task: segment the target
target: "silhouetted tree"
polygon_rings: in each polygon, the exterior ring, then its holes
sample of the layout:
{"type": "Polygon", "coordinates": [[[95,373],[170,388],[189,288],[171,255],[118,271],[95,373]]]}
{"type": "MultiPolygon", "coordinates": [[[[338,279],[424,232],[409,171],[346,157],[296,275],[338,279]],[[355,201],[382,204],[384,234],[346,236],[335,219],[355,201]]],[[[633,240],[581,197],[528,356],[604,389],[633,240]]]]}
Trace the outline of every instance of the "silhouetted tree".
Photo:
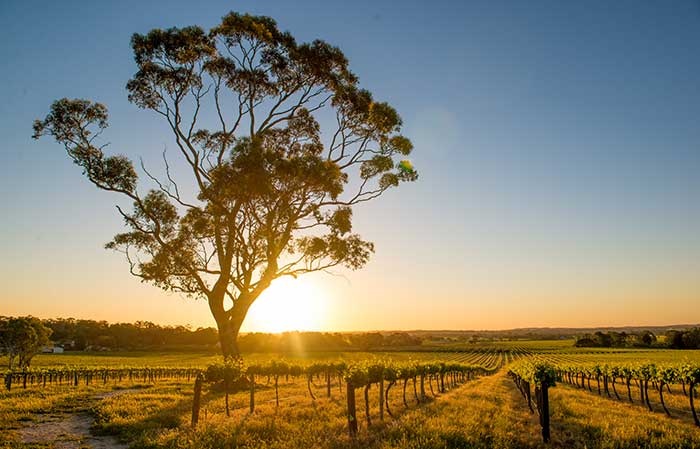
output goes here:
{"type": "Polygon", "coordinates": [[[682,339],[683,343],[683,348],[688,349],[696,349],[700,348],[700,328],[694,328],[684,332],[682,339]]]}
{"type": "Polygon", "coordinates": [[[167,123],[184,166],[188,167],[192,182],[185,188],[178,187],[165,154],[164,180],[141,167],[155,188],[143,194],[137,190],[137,174],[132,161],[121,155],[107,156],[97,139],[108,126],[106,106],[85,100],[62,99],[54,102],[47,117],[34,123],[34,138],[49,134],[65,147],[68,154],[97,188],[125,195],[134,204],[131,213],[118,207],[129,231],[116,236],[106,247],[125,253],[132,274],[163,289],[206,299],[216,322],[223,356],[239,356],[237,334],[250,306],[276,278],[323,270],[340,265],[356,270],[367,263],[374,246],[351,232],[352,205],[374,199],[401,182],[418,178],[409,161],[396,159],[411,153],[412,143],[398,133],[402,121],[394,109],[358,87],[358,79],[348,68],[348,61],[340,50],[322,41],[299,44],[288,32],[281,32],[271,18],[229,13],[209,33],[197,26],[153,30],[144,35],[134,34],[131,42],[138,70],[127,85],[131,103],[155,112],[167,123]]]}
{"type": "Polygon", "coordinates": [[[604,333],[600,331],[596,331],[594,335],[596,343],[598,343],[596,345],[600,347],[610,347],[612,343],[612,339],[610,335],[606,333],[604,333]]]}
{"type": "Polygon", "coordinates": [[[51,334],[51,330],[42,324],[40,320],[36,318],[28,316],[29,317],[5,318],[0,318],[0,351],[8,356],[8,365],[9,369],[13,368],[15,358],[18,358],[18,368],[25,368],[29,366],[34,355],[39,352],[42,348],[50,343],[49,338],[51,334]]]}
{"type": "Polygon", "coordinates": [[[623,331],[624,332],[618,332],[612,331],[608,333],[611,341],[611,346],[616,347],[620,347],[624,346],[627,338],[627,333],[623,331]]]}
{"type": "Polygon", "coordinates": [[[384,338],[382,334],[377,332],[367,333],[355,334],[351,335],[349,339],[351,344],[365,351],[369,350],[369,349],[381,346],[384,342],[384,338]]]}
{"type": "Polygon", "coordinates": [[[643,331],[640,336],[641,341],[645,346],[649,346],[656,342],[657,339],[655,335],[650,331],[643,331]]]}
{"type": "Polygon", "coordinates": [[[700,328],[691,328],[693,329],[679,330],[670,330],[666,332],[666,345],[675,349],[696,349],[700,348],[700,328]]]}

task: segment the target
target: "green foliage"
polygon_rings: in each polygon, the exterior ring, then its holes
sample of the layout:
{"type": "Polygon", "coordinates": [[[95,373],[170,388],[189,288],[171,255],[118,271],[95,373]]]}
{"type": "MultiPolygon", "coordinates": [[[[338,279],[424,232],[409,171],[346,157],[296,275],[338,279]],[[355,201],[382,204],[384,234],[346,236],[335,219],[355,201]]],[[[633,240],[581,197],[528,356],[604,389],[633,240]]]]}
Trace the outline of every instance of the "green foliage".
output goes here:
{"type": "Polygon", "coordinates": [[[555,367],[549,363],[541,362],[534,362],[530,360],[524,359],[510,366],[509,371],[512,375],[516,376],[528,382],[537,386],[541,386],[554,387],[556,384],[557,375],[555,367]]]}
{"type": "Polygon", "coordinates": [[[625,332],[617,332],[613,331],[607,332],[597,331],[592,334],[588,333],[583,335],[577,336],[575,344],[576,347],[614,347],[618,348],[627,347],[649,347],[657,343],[656,335],[652,331],[645,330],[645,331],[629,333],[625,332]]]}
{"type": "Polygon", "coordinates": [[[51,330],[42,324],[40,319],[29,316],[28,317],[6,318],[0,316],[0,353],[8,356],[8,363],[9,369],[13,368],[15,358],[18,358],[18,364],[20,369],[24,369],[28,368],[34,355],[40,351],[42,347],[50,343],[49,338],[51,334],[51,330]]]}
{"type": "Polygon", "coordinates": [[[348,364],[344,362],[333,361],[329,362],[294,363],[282,360],[272,360],[265,363],[256,363],[246,364],[240,360],[209,365],[205,371],[205,380],[212,382],[218,382],[224,380],[227,374],[234,381],[244,375],[267,376],[287,376],[298,377],[302,376],[311,378],[321,375],[341,376],[345,381],[350,383],[356,388],[386,380],[388,381],[407,380],[425,374],[470,373],[485,374],[490,372],[481,366],[459,363],[437,363],[410,361],[402,362],[386,360],[366,359],[348,364]]]}
{"type": "Polygon", "coordinates": [[[204,375],[204,379],[209,382],[217,382],[222,381],[229,385],[242,377],[246,372],[246,368],[241,359],[230,360],[230,359],[223,362],[209,365],[205,371],[204,375]]]}
{"type": "Polygon", "coordinates": [[[691,365],[689,364],[684,364],[677,368],[677,373],[675,378],[689,383],[700,384],[700,364],[691,365]]]}
{"type": "Polygon", "coordinates": [[[695,328],[683,330],[670,330],[666,332],[665,339],[666,337],[665,343],[668,347],[676,349],[700,349],[700,327],[695,327],[695,328]]]}

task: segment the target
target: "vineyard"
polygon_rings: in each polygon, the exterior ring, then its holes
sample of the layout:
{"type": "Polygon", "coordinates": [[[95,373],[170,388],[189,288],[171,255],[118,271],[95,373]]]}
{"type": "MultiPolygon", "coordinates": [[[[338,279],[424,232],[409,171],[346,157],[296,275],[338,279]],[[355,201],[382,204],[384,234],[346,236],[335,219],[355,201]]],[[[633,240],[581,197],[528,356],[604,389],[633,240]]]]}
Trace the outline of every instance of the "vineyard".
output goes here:
{"type": "Polygon", "coordinates": [[[638,441],[655,443],[646,447],[698,447],[700,440],[697,411],[697,394],[700,372],[699,351],[637,350],[580,350],[548,343],[515,342],[475,345],[471,348],[435,348],[430,351],[353,352],[276,356],[256,354],[245,357],[245,363],[219,363],[215,357],[180,358],[182,366],[176,366],[178,355],[144,356],[137,366],[124,366],[125,359],[119,355],[92,357],[93,366],[72,364],[71,356],[38,355],[36,366],[30,370],[1,372],[5,387],[0,399],[0,442],[9,447],[24,447],[22,442],[32,442],[32,422],[42,422],[44,412],[65,410],[68,404],[90,404],[80,412],[93,417],[92,431],[116,436],[124,447],[259,447],[260,441],[276,441],[271,447],[301,447],[302,442],[320,447],[354,447],[353,442],[370,447],[410,447],[406,434],[437,441],[434,447],[445,447],[445,438],[469,441],[446,447],[497,447],[486,442],[509,441],[500,447],[539,447],[543,442],[554,447],[609,447],[601,442],[616,432],[627,435],[613,447],[645,447],[638,441]],[[601,416],[635,416],[634,439],[628,424],[620,417],[619,430],[609,422],[601,422],[601,435],[593,436],[586,429],[601,416]],[[411,430],[417,419],[428,423],[411,430]],[[587,427],[577,428],[585,418],[587,427]],[[452,427],[460,421],[464,428],[452,427]]]}

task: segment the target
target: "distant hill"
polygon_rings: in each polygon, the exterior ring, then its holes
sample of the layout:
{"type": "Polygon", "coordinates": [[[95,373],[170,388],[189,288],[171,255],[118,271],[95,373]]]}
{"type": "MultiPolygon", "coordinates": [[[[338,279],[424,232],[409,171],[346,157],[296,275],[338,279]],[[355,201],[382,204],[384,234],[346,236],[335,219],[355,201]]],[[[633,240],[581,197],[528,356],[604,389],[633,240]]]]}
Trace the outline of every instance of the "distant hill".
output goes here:
{"type": "Polygon", "coordinates": [[[555,339],[572,338],[584,334],[591,334],[597,331],[606,332],[614,331],[618,332],[635,333],[643,331],[650,331],[655,334],[662,334],[670,330],[684,330],[700,326],[700,324],[676,324],[672,325],[646,326],[593,327],[583,327],[579,328],[565,327],[541,327],[506,329],[504,330],[413,330],[405,332],[413,335],[423,337],[452,338],[461,339],[475,337],[494,339],[555,339]]]}

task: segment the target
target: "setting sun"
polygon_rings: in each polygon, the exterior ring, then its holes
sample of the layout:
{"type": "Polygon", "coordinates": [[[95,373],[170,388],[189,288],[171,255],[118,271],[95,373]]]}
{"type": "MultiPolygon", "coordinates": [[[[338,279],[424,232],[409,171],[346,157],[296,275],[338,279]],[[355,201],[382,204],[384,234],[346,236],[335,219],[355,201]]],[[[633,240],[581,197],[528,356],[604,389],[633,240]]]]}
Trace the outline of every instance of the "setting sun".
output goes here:
{"type": "Polygon", "coordinates": [[[323,329],[326,314],[323,294],[320,290],[311,280],[302,278],[296,279],[285,277],[277,280],[264,292],[252,306],[244,324],[245,331],[270,332],[276,333],[295,330],[306,331],[323,329]]]}

